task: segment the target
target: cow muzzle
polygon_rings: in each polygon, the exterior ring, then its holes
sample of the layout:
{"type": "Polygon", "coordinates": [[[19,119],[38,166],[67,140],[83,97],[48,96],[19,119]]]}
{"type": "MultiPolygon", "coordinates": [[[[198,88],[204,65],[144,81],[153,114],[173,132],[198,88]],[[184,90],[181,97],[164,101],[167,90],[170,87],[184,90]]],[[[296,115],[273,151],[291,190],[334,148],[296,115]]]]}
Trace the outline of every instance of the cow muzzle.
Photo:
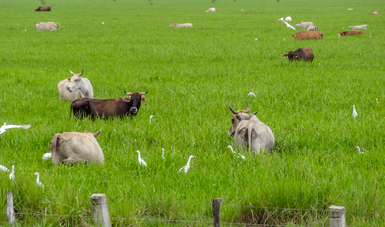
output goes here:
{"type": "Polygon", "coordinates": [[[67,91],[69,91],[71,93],[74,91],[69,87],[68,86],[66,87],[67,91]]]}
{"type": "Polygon", "coordinates": [[[139,110],[135,107],[131,107],[130,110],[130,112],[135,113],[139,112],[137,111],[139,110]]]}

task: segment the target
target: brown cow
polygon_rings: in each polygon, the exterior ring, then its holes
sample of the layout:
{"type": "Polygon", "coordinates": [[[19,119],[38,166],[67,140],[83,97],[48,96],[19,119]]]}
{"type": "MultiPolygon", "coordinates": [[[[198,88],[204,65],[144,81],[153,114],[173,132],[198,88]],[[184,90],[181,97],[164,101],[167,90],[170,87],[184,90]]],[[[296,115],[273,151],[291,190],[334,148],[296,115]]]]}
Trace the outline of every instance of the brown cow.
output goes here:
{"type": "Polygon", "coordinates": [[[359,35],[363,35],[363,31],[359,30],[355,30],[351,31],[346,31],[338,33],[339,37],[342,36],[346,36],[359,35]]]}
{"type": "Polygon", "coordinates": [[[292,35],[294,39],[299,40],[308,40],[317,39],[322,40],[323,38],[323,33],[319,31],[302,31],[298,32],[294,35],[292,35]]]}
{"type": "Polygon", "coordinates": [[[309,60],[312,62],[314,58],[313,50],[307,47],[302,47],[304,48],[300,48],[294,51],[286,51],[288,54],[283,55],[283,57],[288,57],[291,62],[294,60],[298,60],[298,61],[302,60],[306,61],[309,60]]]}
{"type": "Polygon", "coordinates": [[[148,92],[141,92],[129,93],[125,92],[128,97],[123,97],[112,99],[105,99],[85,98],[77,99],[71,103],[71,111],[74,116],[81,117],[89,117],[92,119],[96,118],[107,119],[111,117],[116,117],[135,116],[138,112],[141,105],[141,101],[145,102],[147,97],[143,96],[148,92]]]}
{"type": "Polygon", "coordinates": [[[36,11],[51,11],[51,7],[49,6],[40,6],[36,9],[34,10],[36,11]]]}

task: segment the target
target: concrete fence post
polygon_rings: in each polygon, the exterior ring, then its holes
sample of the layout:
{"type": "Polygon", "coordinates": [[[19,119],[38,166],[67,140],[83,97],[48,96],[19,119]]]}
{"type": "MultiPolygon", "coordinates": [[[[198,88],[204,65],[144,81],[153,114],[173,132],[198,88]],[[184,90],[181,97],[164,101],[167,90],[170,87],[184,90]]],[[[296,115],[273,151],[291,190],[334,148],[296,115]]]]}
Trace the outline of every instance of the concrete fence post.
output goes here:
{"type": "Polygon", "coordinates": [[[15,222],[14,205],[13,202],[13,195],[12,191],[8,191],[7,196],[7,207],[6,212],[8,220],[8,225],[11,227],[15,226],[16,223],[15,222]]]}
{"type": "Polygon", "coordinates": [[[345,212],[345,208],[346,207],[333,205],[329,207],[329,211],[330,215],[329,217],[330,227],[346,227],[345,212]]]}
{"type": "Polygon", "coordinates": [[[105,194],[92,194],[91,197],[92,210],[94,221],[94,225],[98,227],[111,227],[111,223],[108,208],[106,196],[105,194]]]}
{"type": "Polygon", "coordinates": [[[220,207],[222,200],[221,198],[216,198],[218,199],[213,199],[212,202],[212,208],[214,223],[214,227],[219,227],[221,226],[220,221],[220,207]]]}

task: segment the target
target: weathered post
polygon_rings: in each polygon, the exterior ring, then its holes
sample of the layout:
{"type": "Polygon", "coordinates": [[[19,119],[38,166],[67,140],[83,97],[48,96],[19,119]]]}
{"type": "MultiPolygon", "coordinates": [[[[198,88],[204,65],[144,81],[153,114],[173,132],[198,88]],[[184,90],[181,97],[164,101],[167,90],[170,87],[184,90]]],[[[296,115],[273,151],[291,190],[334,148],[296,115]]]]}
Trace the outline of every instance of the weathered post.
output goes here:
{"type": "Polygon", "coordinates": [[[345,208],[346,207],[333,205],[329,207],[329,211],[330,215],[329,217],[330,227],[346,227],[345,212],[345,208]]]}
{"type": "Polygon", "coordinates": [[[218,199],[213,199],[212,202],[212,208],[214,223],[214,227],[219,227],[221,226],[220,221],[220,207],[222,200],[221,198],[216,198],[218,199]]]}
{"type": "Polygon", "coordinates": [[[12,191],[8,191],[7,196],[7,210],[6,210],[8,221],[8,225],[11,227],[15,226],[15,219],[14,208],[13,199],[13,195],[12,191]]]}
{"type": "Polygon", "coordinates": [[[94,225],[98,227],[111,227],[111,223],[108,208],[106,196],[105,194],[92,194],[91,197],[92,210],[93,214],[94,221],[94,225]]]}

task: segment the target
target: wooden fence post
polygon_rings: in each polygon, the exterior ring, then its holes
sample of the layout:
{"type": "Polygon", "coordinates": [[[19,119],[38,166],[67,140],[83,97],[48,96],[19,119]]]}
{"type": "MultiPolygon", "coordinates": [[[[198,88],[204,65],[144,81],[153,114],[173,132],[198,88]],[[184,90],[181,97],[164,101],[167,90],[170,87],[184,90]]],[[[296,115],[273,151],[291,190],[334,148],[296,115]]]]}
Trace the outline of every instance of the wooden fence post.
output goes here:
{"type": "Polygon", "coordinates": [[[92,194],[91,197],[92,210],[93,214],[94,221],[94,225],[98,227],[111,227],[111,223],[108,208],[106,196],[105,194],[92,194]]]}
{"type": "Polygon", "coordinates": [[[329,208],[330,215],[329,216],[330,227],[346,227],[345,212],[345,207],[332,205],[329,208]]]}
{"type": "Polygon", "coordinates": [[[216,198],[218,199],[213,199],[212,202],[212,208],[214,223],[214,227],[219,227],[221,226],[220,221],[220,207],[222,200],[221,198],[216,198]]]}
{"type": "Polygon", "coordinates": [[[6,210],[8,221],[8,225],[11,227],[15,226],[15,219],[14,208],[13,199],[13,195],[12,191],[8,191],[7,196],[7,210],[6,210]]]}

